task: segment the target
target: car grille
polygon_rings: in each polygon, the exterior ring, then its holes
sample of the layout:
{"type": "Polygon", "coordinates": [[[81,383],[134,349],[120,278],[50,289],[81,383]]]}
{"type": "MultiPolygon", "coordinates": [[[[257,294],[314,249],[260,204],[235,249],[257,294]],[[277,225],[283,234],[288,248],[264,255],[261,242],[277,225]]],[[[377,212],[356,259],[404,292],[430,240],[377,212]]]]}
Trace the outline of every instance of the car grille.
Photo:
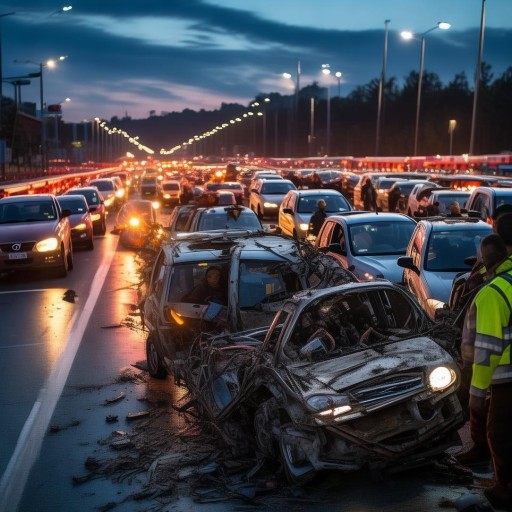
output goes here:
{"type": "Polygon", "coordinates": [[[25,252],[32,251],[35,242],[25,242],[20,244],[20,248],[15,251],[14,249],[13,251],[13,245],[15,245],[15,242],[12,242],[8,243],[0,244],[0,250],[4,253],[25,252]]]}
{"type": "Polygon", "coordinates": [[[351,390],[351,395],[361,404],[372,404],[376,402],[399,398],[424,388],[422,374],[405,374],[407,375],[391,376],[373,385],[367,385],[351,390]]]}

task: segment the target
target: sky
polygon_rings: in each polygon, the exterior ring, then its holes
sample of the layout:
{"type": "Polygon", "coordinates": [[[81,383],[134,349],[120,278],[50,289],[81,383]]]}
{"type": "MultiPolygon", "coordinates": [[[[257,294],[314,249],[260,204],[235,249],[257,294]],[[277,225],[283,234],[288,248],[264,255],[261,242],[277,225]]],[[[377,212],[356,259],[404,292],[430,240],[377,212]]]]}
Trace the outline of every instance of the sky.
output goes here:
{"type": "MultiPolygon", "coordinates": [[[[458,73],[465,72],[472,87],[478,54],[480,25],[483,0],[76,0],[67,4],[52,0],[0,0],[0,33],[2,72],[4,78],[24,76],[39,71],[39,65],[51,58],[66,56],[55,68],[43,67],[43,97],[46,104],[62,103],[63,121],[77,123],[98,117],[108,120],[112,117],[147,118],[151,113],[179,112],[185,109],[216,110],[224,103],[249,104],[257,95],[275,92],[292,95],[300,61],[300,87],[316,82],[331,89],[331,94],[345,96],[358,86],[379,78],[383,64],[385,20],[389,20],[386,78],[395,77],[400,85],[408,74],[419,69],[421,35],[443,21],[451,23],[450,30],[434,30],[425,35],[424,71],[437,73],[445,85],[458,73]],[[340,82],[321,74],[321,64],[329,64],[331,70],[343,72],[340,82]],[[407,28],[418,37],[406,42],[398,34],[407,28]],[[59,11],[64,5],[73,5],[67,13],[59,11]],[[292,79],[283,79],[282,72],[292,73],[292,79]]],[[[500,76],[512,63],[512,0],[485,0],[485,31],[483,61],[491,65],[495,77],[500,76]]],[[[22,100],[40,104],[40,80],[35,78],[20,88],[22,100]]],[[[14,98],[14,86],[4,81],[3,95],[14,98]]]]}

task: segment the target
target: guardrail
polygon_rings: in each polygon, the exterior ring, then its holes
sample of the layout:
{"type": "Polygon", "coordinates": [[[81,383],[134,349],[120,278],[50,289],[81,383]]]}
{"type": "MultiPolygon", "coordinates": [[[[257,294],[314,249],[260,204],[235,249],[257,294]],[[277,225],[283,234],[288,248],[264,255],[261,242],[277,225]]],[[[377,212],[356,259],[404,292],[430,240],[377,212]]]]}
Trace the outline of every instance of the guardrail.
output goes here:
{"type": "Polygon", "coordinates": [[[10,182],[0,183],[0,198],[15,195],[31,194],[48,193],[58,195],[75,186],[83,185],[90,180],[100,177],[114,174],[122,169],[119,165],[107,168],[82,170],[75,172],[70,171],[64,174],[56,176],[35,178],[33,179],[14,182],[10,182]]]}

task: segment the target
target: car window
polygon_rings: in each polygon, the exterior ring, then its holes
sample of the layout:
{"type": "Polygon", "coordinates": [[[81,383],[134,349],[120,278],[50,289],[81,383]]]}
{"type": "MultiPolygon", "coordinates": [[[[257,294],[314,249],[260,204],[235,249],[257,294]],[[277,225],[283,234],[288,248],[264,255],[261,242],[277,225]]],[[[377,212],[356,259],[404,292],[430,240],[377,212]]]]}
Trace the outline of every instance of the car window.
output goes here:
{"type": "Polygon", "coordinates": [[[62,209],[70,209],[72,214],[83,214],[87,212],[87,205],[84,199],[79,196],[67,196],[69,197],[62,196],[57,199],[62,209]]]}
{"type": "Polygon", "coordinates": [[[388,221],[381,221],[362,224],[358,224],[349,227],[349,235],[352,254],[361,256],[374,255],[406,254],[406,250],[415,227],[414,221],[408,222],[398,222],[392,220],[388,221]]]}
{"type": "Polygon", "coordinates": [[[290,190],[295,189],[295,186],[291,183],[281,182],[279,180],[264,182],[261,188],[261,194],[285,194],[290,190]]]}
{"type": "Polygon", "coordinates": [[[239,288],[239,305],[240,309],[249,308],[253,308],[264,300],[271,302],[277,300],[281,300],[286,296],[298,291],[302,289],[298,276],[292,271],[288,265],[284,265],[275,261],[252,260],[246,260],[240,263],[239,288]]]}
{"type": "Polygon", "coordinates": [[[414,265],[419,269],[421,266],[421,256],[424,243],[425,239],[425,230],[423,226],[419,226],[415,233],[414,237],[410,251],[410,256],[412,257],[414,265]]]}
{"type": "Polygon", "coordinates": [[[477,255],[479,248],[481,239],[492,231],[490,229],[472,230],[462,228],[457,230],[436,231],[432,232],[428,242],[427,255],[427,260],[425,266],[426,270],[437,271],[466,271],[472,267],[463,262],[466,258],[477,255]]]}
{"type": "Polygon", "coordinates": [[[223,229],[245,229],[253,231],[257,231],[261,229],[261,224],[256,216],[252,211],[242,210],[239,216],[234,215],[228,211],[214,213],[206,211],[201,213],[197,225],[197,231],[205,231],[223,229]]]}

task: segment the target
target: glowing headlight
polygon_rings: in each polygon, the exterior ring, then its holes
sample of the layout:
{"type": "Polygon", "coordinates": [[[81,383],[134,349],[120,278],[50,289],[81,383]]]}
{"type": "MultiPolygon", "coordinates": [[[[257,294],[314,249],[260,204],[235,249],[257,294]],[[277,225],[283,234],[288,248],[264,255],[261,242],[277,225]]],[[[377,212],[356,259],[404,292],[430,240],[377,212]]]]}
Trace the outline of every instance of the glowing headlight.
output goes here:
{"type": "Polygon", "coordinates": [[[428,378],[431,389],[435,391],[440,391],[445,389],[452,385],[455,381],[456,377],[455,373],[452,369],[442,366],[441,366],[434,369],[430,374],[428,378]]]}
{"type": "Polygon", "coordinates": [[[349,403],[348,397],[341,395],[318,395],[310,397],[307,401],[308,405],[315,410],[318,415],[326,417],[335,417],[351,411],[352,409],[349,403]]]}
{"type": "Polygon", "coordinates": [[[152,204],[153,209],[155,209],[155,210],[159,208],[160,207],[160,203],[157,201],[153,201],[152,204]]]}
{"type": "Polygon", "coordinates": [[[104,203],[106,207],[107,207],[111,206],[114,200],[114,197],[110,197],[106,199],[105,199],[104,203]]]}
{"type": "Polygon", "coordinates": [[[264,207],[267,208],[277,208],[278,206],[277,204],[269,202],[264,202],[264,207]]]}
{"type": "Polygon", "coordinates": [[[130,226],[133,227],[138,227],[140,225],[140,221],[139,218],[133,217],[134,218],[130,218],[129,223],[130,226]]]}
{"type": "Polygon", "coordinates": [[[172,196],[169,194],[164,194],[164,196],[162,196],[166,199],[168,199],[172,196]]]}
{"type": "Polygon", "coordinates": [[[38,252],[45,252],[54,251],[58,249],[59,245],[59,241],[56,237],[52,237],[38,242],[35,246],[35,247],[38,252]]]}
{"type": "Polygon", "coordinates": [[[84,223],[81,223],[79,224],[72,229],[76,230],[81,231],[86,229],[87,227],[88,226],[84,223]]]}
{"type": "Polygon", "coordinates": [[[116,197],[121,198],[123,197],[125,193],[124,189],[118,189],[115,193],[116,197]]]}
{"type": "Polygon", "coordinates": [[[101,219],[101,215],[99,214],[92,214],[91,217],[92,221],[97,221],[101,219]]]}
{"type": "Polygon", "coordinates": [[[367,280],[372,280],[376,278],[371,274],[367,272],[365,272],[363,277],[367,280]]]}
{"type": "Polygon", "coordinates": [[[309,227],[309,224],[305,223],[301,223],[299,226],[300,229],[304,231],[308,231],[309,227]]]}

